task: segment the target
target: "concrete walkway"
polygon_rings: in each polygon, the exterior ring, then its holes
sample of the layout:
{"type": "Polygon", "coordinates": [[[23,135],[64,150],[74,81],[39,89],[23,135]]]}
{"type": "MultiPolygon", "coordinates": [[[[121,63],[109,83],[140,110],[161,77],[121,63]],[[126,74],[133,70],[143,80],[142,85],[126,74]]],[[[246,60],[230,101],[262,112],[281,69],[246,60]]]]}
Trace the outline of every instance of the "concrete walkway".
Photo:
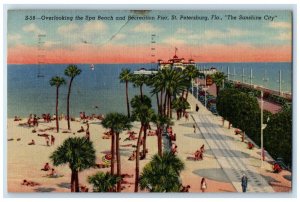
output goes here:
{"type": "Polygon", "coordinates": [[[212,153],[216,159],[226,175],[233,185],[238,192],[242,192],[241,182],[241,178],[244,173],[248,178],[248,185],[247,192],[274,192],[273,188],[270,186],[266,180],[260,173],[258,163],[259,165],[259,159],[254,160],[255,162],[253,166],[253,156],[251,156],[245,151],[245,143],[241,144],[241,142],[237,143],[237,138],[231,137],[235,135],[233,135],[232,130],[228,130],[221,126],[220,125],[220,120],[203,106],[202,104],[189,94],[188,101],[193,109],[197,102],[200,108],[199,112],[192,112],[190,113],[194,120],[201,134],[205,139],[212,153]]]}

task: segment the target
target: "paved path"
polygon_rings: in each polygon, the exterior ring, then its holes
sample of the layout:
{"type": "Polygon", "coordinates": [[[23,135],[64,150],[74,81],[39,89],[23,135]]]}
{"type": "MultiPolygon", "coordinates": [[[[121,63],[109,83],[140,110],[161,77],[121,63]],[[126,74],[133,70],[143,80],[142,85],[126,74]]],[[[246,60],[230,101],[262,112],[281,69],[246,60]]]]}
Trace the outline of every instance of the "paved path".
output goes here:
{"type": "MultiPolygon", "coordinates": [[[[253,167],[249,161],[248,157],[241,150],[237,145],[236,141],[227,134],[229,131],[221,127],[218,123],[218,121],[214,115],[210,112],[199,102],[198,103],[200,109],[198,113],[192,112],[191,114],[197,125],[200,131],[206,140],[213,154],[232,183],[238,192],[242,192],[241,183],[241,178],[244,172],[248,178],[248,185],[247,192],[274,192],[273,188],[269,185],[267,181],[261,176],[257,168],[253,167]]],[[[189,100],[192,105],[197,103],[197,100],[191,96],[189,100]]]]}

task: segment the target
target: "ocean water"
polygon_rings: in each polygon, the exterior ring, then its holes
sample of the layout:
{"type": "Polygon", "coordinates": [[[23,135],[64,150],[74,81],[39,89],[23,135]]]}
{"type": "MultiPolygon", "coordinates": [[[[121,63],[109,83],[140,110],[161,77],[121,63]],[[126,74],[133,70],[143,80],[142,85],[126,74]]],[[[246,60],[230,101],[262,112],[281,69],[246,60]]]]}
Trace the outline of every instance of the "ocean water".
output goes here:
{"type": "MultiPolygon", "coordinates": [[[[142,68],[153,68],[153,64],[94,64],[95,70],[93,71],[89,69],[90,64],[81,64],[77,66],[82,69],[82,73],[73,81],[71,97],[70,110],[71,116],[79,116],[79,112],[84,111],[88,114],[99,113],[105,114],[109,112],[119,112],[126,113],[125,84],[120,82],[118,78],[120,73],[123,68],[128,68],[133,71],[142,68]]],[[[58,65],[43,65],[42,67],[37,65],[8,65],[7,70],[8,73],[7,78],[7,113],[8,117],[12,117],[16,115],[23,117],[27,117],[31,113],[37,114],[48,113],[55,114],[55,104],[56,88],[50,86],[49,81],[53,75],[64,76],[64,70],[68,65],[64,64],[58,65]],[[45,77],[37,77],[39,71],[45,77]]],[[[279,77],[278,71],[282,69],[282,79],[284,82],[282,85],[282,91],[291,91],[292,81],[292,63],[202,63],[198,65],[199,68],[204,67],[208,68],[212,66],[216,67],[221,70],[227,73],[227,66],[229,66],[232,75],[234,67],[236,72],[235,80],[241,80],[242,69],[245,68],[245,74],[249,77],[251,68],[253,68],[253,84],[265,84],[262,80],[265,70],[269,79],[266,86],[271,89],[277,90],[279,85],[277,81],[279,77]]],[[[60,87],[59,98],[59,113],[66,113],[67,85],[60,87]]],[[[139,94],[139,89],[129,84],[129,97],[131,99],[135,95],[139,94]]],[[[144,86],[144,91],[146,95],[150,96],[150,89],[144,86]]],[[[154,95],[152,98],[152,104],[156,109],[156,99],[154,95]]]]}

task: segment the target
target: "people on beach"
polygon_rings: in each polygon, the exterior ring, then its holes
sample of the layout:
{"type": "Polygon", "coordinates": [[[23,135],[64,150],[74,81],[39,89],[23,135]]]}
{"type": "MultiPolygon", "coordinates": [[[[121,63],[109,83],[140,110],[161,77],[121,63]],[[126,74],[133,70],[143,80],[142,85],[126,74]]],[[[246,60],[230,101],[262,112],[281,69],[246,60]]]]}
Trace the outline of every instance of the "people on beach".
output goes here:
{"type": "Polygon", "coordinates": [[[275,162],[273,166],[273,173],[280,173],[282,170],[281,166],[277,163],[275,162]]]}
{"type": "Polygon", "coordinates": [[[196,105],[195,109],[196,107],[196,112],[200,111],[199,110],[199,107],[197,103],[196,105]]]}
{"type": "Polygon", "coordinates": [[[196,133],[196,127],[194,123],[193,125],[194,133],[196,133]]]}
{"type": "Polygon", "coordinates": [[[51,169],[49,163],[47,162],[41,170],[45,171],[49,171],[51,169]]]}
{"type": "Polygon", "coordinates": [[[27,122],[28,126],[30,127],[33,122],[32,118],[32,114],[30,114],[28,119],[27,122]]]}
{"type": "Polygon", "coordinates": [[[49,140],[49,136],[47,136],[45,137],[46,143],[47,144],[45,145],[50,146],[49,144],[50,138],[49,140]]]}
{"type": "Polygon", "coordinates": [[[202,192],[206,192],[205,191],[207,188],[207,183],[205,178],[203,177],[200,184],[200,188],[202,192]]]}
{"type": "Polygon", "coordinates": [[[16,116],[14,117],[14,121],[21,121],[22,119],[20,117],[16,116]]]}
{"type": "Polygon", "coordinates": [[[170,134],[170,140],[172,141],[176,141],[176,133],[172,134],[170,134]]]}
{"type": "Polygon", "coordinates": [[[57,177],[57,173],[54,168],[52,168],[48,176],[51,177],[57,177]]]}
{"type": "Polygon", "coordinates": [[[241,179],[241,184],[243,193],[244,192],[246,192],[247,188],[248,179],[246,175],[244,173],[241,179]]]}
{"type": "Polygon", "coordinates": [[[134,150],[128,160],[132,161],[135,160],[136,156],[136,149],[135,152],[134,150]]]}
{"type": "Polygon", "coordinates": [[[189,192],[190,186],[190,185],[185,186],[181,185],[180,193],[181,192],[189,192]]]}
{"type": "Polygon", "coordinates": [[[29,145],[35,145],[35,142],[32,138],[32,141],[27,144],[29,145]]]}
{"type": "Polygon", "coordinates": [[[200,148],[200,150],[203,154],[205,150],[204,146],[205,147],[204,143],[200,148]]]}
{"type": "Polygon", "coordinates": [[[52,134],[51,137],[51,146],[55,144],[55,138],[52,134]]]}
{"type": "Polygon", "coordinates": [[[82,125],[81,128],[76,132],[80,133],[85,131],[82,125]]]}
{"type": "Polygon", "coordinates": [[[177,146],[174,142],[171,147],[171,151],[173,155],[174,153],[174,155],[179,152],[177,150],[177,146]]]}
{"type": "Polygon", "coordinates": [[[24,179],[21,184],[21,185],[30,186],[39,186],[40,184],[36,182],[25,180],[27,179],[24,179]]]}
{"type": "Polygon", "coordinates": [[[185,112],[185,116],[184,114],[185,118],[185,121],[189,121],[189,116],[188,112],[185,112]]]}
{"type": "Polygon", "coordinates": [[[32,125],[38,127],[38,119],[36,114],[34,114],[33,121],[32,123],[34,124],[32,125]]]}

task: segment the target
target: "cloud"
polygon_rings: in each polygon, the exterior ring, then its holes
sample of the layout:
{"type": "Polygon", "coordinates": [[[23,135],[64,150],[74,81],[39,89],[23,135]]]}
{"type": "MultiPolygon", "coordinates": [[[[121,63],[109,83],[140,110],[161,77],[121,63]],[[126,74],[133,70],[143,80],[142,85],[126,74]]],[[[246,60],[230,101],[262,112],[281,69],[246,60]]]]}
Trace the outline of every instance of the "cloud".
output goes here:
{"type": "Polygon", "coordinates": [[[161,30],[160,28],[156,27],[152,24],[148,23],[140,23],[140,24],[134,27],[133,30],[135,32],[160,32],[161,30]]]}
{"type": "Polygon", "coordinates": [[[286,29],[291,29],[291,23],[287,22],[270,22],[269,25],[269,27],[273,28],[286,29]]]}
{"type": "Polygon", "coordinates": [[[60,35],[69,40],[67,41],[69,44],[78,43],[83,43],[81,42],[85,41],[88,43],[94,43],[98,40],[102,38],[103,38],[103,33],[105,33],[108,28],[106,24],[100,21],[97,21],[93,22],[87,22],[81,25],[74,23],[69,24],[58,27],[57,32],[60,35]]]}
{"type": "Polygon", "coordinates": [[[56,47],[61,43],[57,41],[52,41],[48,40],[50,41],[45,41],[44,46],[46,48],[51,48],[56,47]]]}
{"type": "Polygon", "coordinates": [[[58,28],[57,31],[60,35],[65,36],[71,36],[69,35],[74,34],[74,32],[78,32],[80,30],[78,25],[75,23],[71,23],[67,25],[63,25],[58,28]]]}
{"type": "Polygon", "coordinates": [[[205,31],[198,34],[194,34],[194,33],[187,35],[188,40],[189,39],[196,40],[202,40],[221,39],[225,39],[238,37],[245,36],[251,34],[251,32],[243,30],[233,28],[229,28],[223,31],[221,30],[205,30],[205,31]]]}
{"type": "Polygon", "coordinates": [[[7,38],[8,38],[9,41],[18,41],[23,37],[19,34],[9,34],[7,38]]]}
{"type": "Polygon", "coordinates": [[[170,38],[165,38],[167,39],[163,40],[163,44],[164,43],[172,45],[182,45],[186,44],[186,41],[185,40],[174,37],[168,37],[170,38]]]}
{"type": "Polygon", "coordinates": [[[176,34],[191,34],[192,32],[191,31],[184,28],[178,28],[175,33],[176,34]]]}
{"type": "Polygon", "coordinates": [[[290,32],[281,32],[283,33],[279,33],[279,35],[275,36],[274,39],[277,40],[287,41],[291,41],[292,37],[292,33],[290,32]]]}
{"type": "Polygon", "coordinates": [[[93,22],[88,22],[84,24],[83,29],[83,33],[97,33],[102,32],[107,30],[107,25],[103,22],[99,21],[95,21],[93,22]]]}
{"type": "Polygon", "coordinates": [[[36,24],[32,23],[31,24],[23,26],[22,30],[28,33],[33,33],[37,35],[40,34],[46,34],[46,32],[40,29],[36,24]]]}

